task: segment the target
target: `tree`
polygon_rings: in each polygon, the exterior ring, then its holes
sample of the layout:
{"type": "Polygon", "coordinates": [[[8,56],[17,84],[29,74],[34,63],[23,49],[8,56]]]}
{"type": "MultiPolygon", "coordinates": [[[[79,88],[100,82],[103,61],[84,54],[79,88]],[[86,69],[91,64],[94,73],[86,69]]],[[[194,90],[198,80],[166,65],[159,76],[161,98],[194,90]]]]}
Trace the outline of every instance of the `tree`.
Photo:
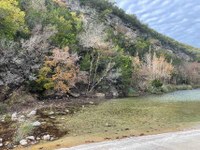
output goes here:
{"type": "Polygon", "coordinates": [[[159,56],[155,55],[157,54],[155,53],[152,55],[151,53],[147,53],[144,59],[144,61],[140,61],[142,60],[137,56],[133,57],[133,67],[134,69],[132,77],[135,81],[134,83],[141,89],[145,90],[147,87],[149,83],[154,83],[154,81],[159,82],[165,82],[163,83],[169,82],[172,76],[173,70],[174,72],[174,67],[172,64],[172,62],[167,62],[164,56],[163,55],[159,56]]]}
{"type": "Polygon", "coordinates": [[[61,4],[57,2],[59,1],[51,0],[24,0],[20,0],[22,8],[25,10],[26,14],[26,21],[30,28],[34,28],[37,24],[41,24],[42,26],[46,26],[50,24],[56,27],[57,32],[52,38],[52,44],[56,47],[63,47],[70,46],[76,43],[77,39],[76,38],[77,34],[81,28],[81,20],[77,13],[75,12],[70,11],[66,6],[67,5],[59,5],[61,4]]]}
{"type": "Polygon", "coordinates": [[[111,56],[112,56],[116,55],[114,50],[112,48],[113,44],[111,42],[107,42],[106,40],[107,36],[105,31],[106,29],[105,25],[103,23],[99,23],[95,20],[91,19],[87,19],[83,20],[83,27],[84,31],[79,35],[79,41],[82,46],[89,49],[90,53],[90,65],[89,70],[88,87],[87,92],[92,92],[95,88],[97,86],[107,77],[115,65],[115,64],[111,56]]]}
{"type": "Polygon", "coordinates": [[[67,47],[63,49],[54,48],[52,56],[47,57],[42,68],[40,69],[38,78],[36,82],[41,85],[47,90],[49,89],[53,89],[57,92],[61,94],[67,94],[69,91],[70,93],[70,88],[74,87],[76,82],[77,82],[79,70],[79,68],[76,63],[79,59],[80,58],[76,55],[78,54],[70,54],[69,52],[69,48],[67,47]]]}
{"type": "Polygon", "coordinates": [[[25,27],[25,13],[23,11],[22,12],[18,6],[18,1],[16,0],[0,0],[0,36],[12,39],[16,34],[16,32],[20,31],[24,31],[25,27]]]}
{"type": "Polygon", "coordinates": [[[157,79],[162,81],[164,82],[168,82],[170,79],[174,68],[171,62],[170,63],[166,61],[165,57],[161,55],[160,57],[157,57],[156,53],[153,54],[153,56],[149,53],[148,53],[145,58],[145,62],[142,67],[143,69],[142,68],[144,75],[146,75],[148,80],[152,81],[157,79]]]}
{"type": "Polygon", "coordinates": [[[183,83],[192,84],[200,84],[200,63],[196,62],[187,62],[185,63],[177,69],[178,71],[178,78],[177,80],[183,79],[182,80],[183,83]]]}

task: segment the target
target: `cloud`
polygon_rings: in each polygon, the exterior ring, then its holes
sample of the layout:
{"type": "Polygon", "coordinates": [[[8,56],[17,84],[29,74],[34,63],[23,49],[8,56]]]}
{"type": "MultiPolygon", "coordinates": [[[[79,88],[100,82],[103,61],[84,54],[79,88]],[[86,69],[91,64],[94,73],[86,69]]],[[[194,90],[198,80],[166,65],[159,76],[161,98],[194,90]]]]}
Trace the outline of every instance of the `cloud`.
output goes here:
{"type": "Polygon", "coordinates": [[[194,1],[188,0],[144,0],[116,0],[117,5],[121,8],[125,10],[127,13],[134,14],[144,23],[149,25],[152,28],[163,34],[164,34],[182,42],[192,45],[196,47],[200,47],[200,35],[198,31],[200,30],[200,17],[199,13],[200,9],[200,1],[198,0],[192,0],[194,1]]]}

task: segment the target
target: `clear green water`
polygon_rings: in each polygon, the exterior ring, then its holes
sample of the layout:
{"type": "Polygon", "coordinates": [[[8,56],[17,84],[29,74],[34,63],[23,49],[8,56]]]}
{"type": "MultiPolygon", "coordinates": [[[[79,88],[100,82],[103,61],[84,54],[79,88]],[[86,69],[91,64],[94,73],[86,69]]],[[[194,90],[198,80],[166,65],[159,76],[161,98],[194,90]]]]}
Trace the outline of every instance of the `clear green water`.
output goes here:
{"type": "Polygon", "coordinates": [[[149,100],[164,101],[200,101],[200,89],[196,89],[192,90],[183,90],[170,93],[159,95],[151,95],[146,97],[138,98],[137,99],[149,100]]]}
{"type": "Polygon", "coordinates": [[[195,89],[193,90],[182,90],[169,93],[165,94],[157,95],[152,95],[137,97],[124,98],[123,100],[131,100],[138,101],[136,100],[140,101],[143,100],[148,101],[146,100],[165,102],[180,102],[195,101],[200,102],[200,89],[195,89]]]}

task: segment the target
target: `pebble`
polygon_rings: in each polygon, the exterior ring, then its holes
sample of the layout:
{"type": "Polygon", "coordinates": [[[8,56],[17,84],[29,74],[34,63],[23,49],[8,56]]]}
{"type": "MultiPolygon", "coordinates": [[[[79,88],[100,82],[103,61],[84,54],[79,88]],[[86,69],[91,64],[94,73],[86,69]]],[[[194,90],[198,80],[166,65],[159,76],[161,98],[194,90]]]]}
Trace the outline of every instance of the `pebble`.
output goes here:
{"type": "Polygon", "coordinates": [[[48,113],[48,115],[52,115],[56,114],[52,111],[48,113]]]}
{"type": "Polygon", "coordinates": [[[68,113],[71,112],[67,109],[64,111],[68,113]]]}
{"type": "Polygon", "coordinates": [[[22,115],[18,118],[18,121],[23,122],[25,121],[25,117],[26,116],[22,115]]]}
{"type": "Polygon", "coordinates": [[[35,127],[37,127],[41,126],[41,123],[39,121],[37,121],[31,124],[35,127]]]}
{"type": "Polygon", "coordinates": [[[26,116],[30,118],[31,117],[36,115],[37,111],[35,110],[32,111],[26,116]]]}

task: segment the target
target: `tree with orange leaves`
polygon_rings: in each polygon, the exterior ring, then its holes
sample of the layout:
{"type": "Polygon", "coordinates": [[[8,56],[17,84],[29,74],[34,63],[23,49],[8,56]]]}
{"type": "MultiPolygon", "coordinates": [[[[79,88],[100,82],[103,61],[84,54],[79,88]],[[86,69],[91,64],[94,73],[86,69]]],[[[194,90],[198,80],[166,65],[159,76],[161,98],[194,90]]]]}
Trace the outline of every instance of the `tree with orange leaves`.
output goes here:
{"type": "Polygon", "coordinates": [[[53,52],[52,56],[47,57],[43,67],[40,69],[39,73],[39,77],[37,81],[39,84],[43,83],[43,85],[46,90],[51,89],[53,89],[58,92],[62,94],[65,94],[69,92],[70,90],[70,88],[74,87],[77,80],[77,76],[79,71],[79,67],[76,64],[76,63],[79,59],[80,58],[76,55],[78,54],[70,54],[69,52],[69,48],[67,47],[63,49],[57,49],[59,48],[54,49],[53,52]]]}

